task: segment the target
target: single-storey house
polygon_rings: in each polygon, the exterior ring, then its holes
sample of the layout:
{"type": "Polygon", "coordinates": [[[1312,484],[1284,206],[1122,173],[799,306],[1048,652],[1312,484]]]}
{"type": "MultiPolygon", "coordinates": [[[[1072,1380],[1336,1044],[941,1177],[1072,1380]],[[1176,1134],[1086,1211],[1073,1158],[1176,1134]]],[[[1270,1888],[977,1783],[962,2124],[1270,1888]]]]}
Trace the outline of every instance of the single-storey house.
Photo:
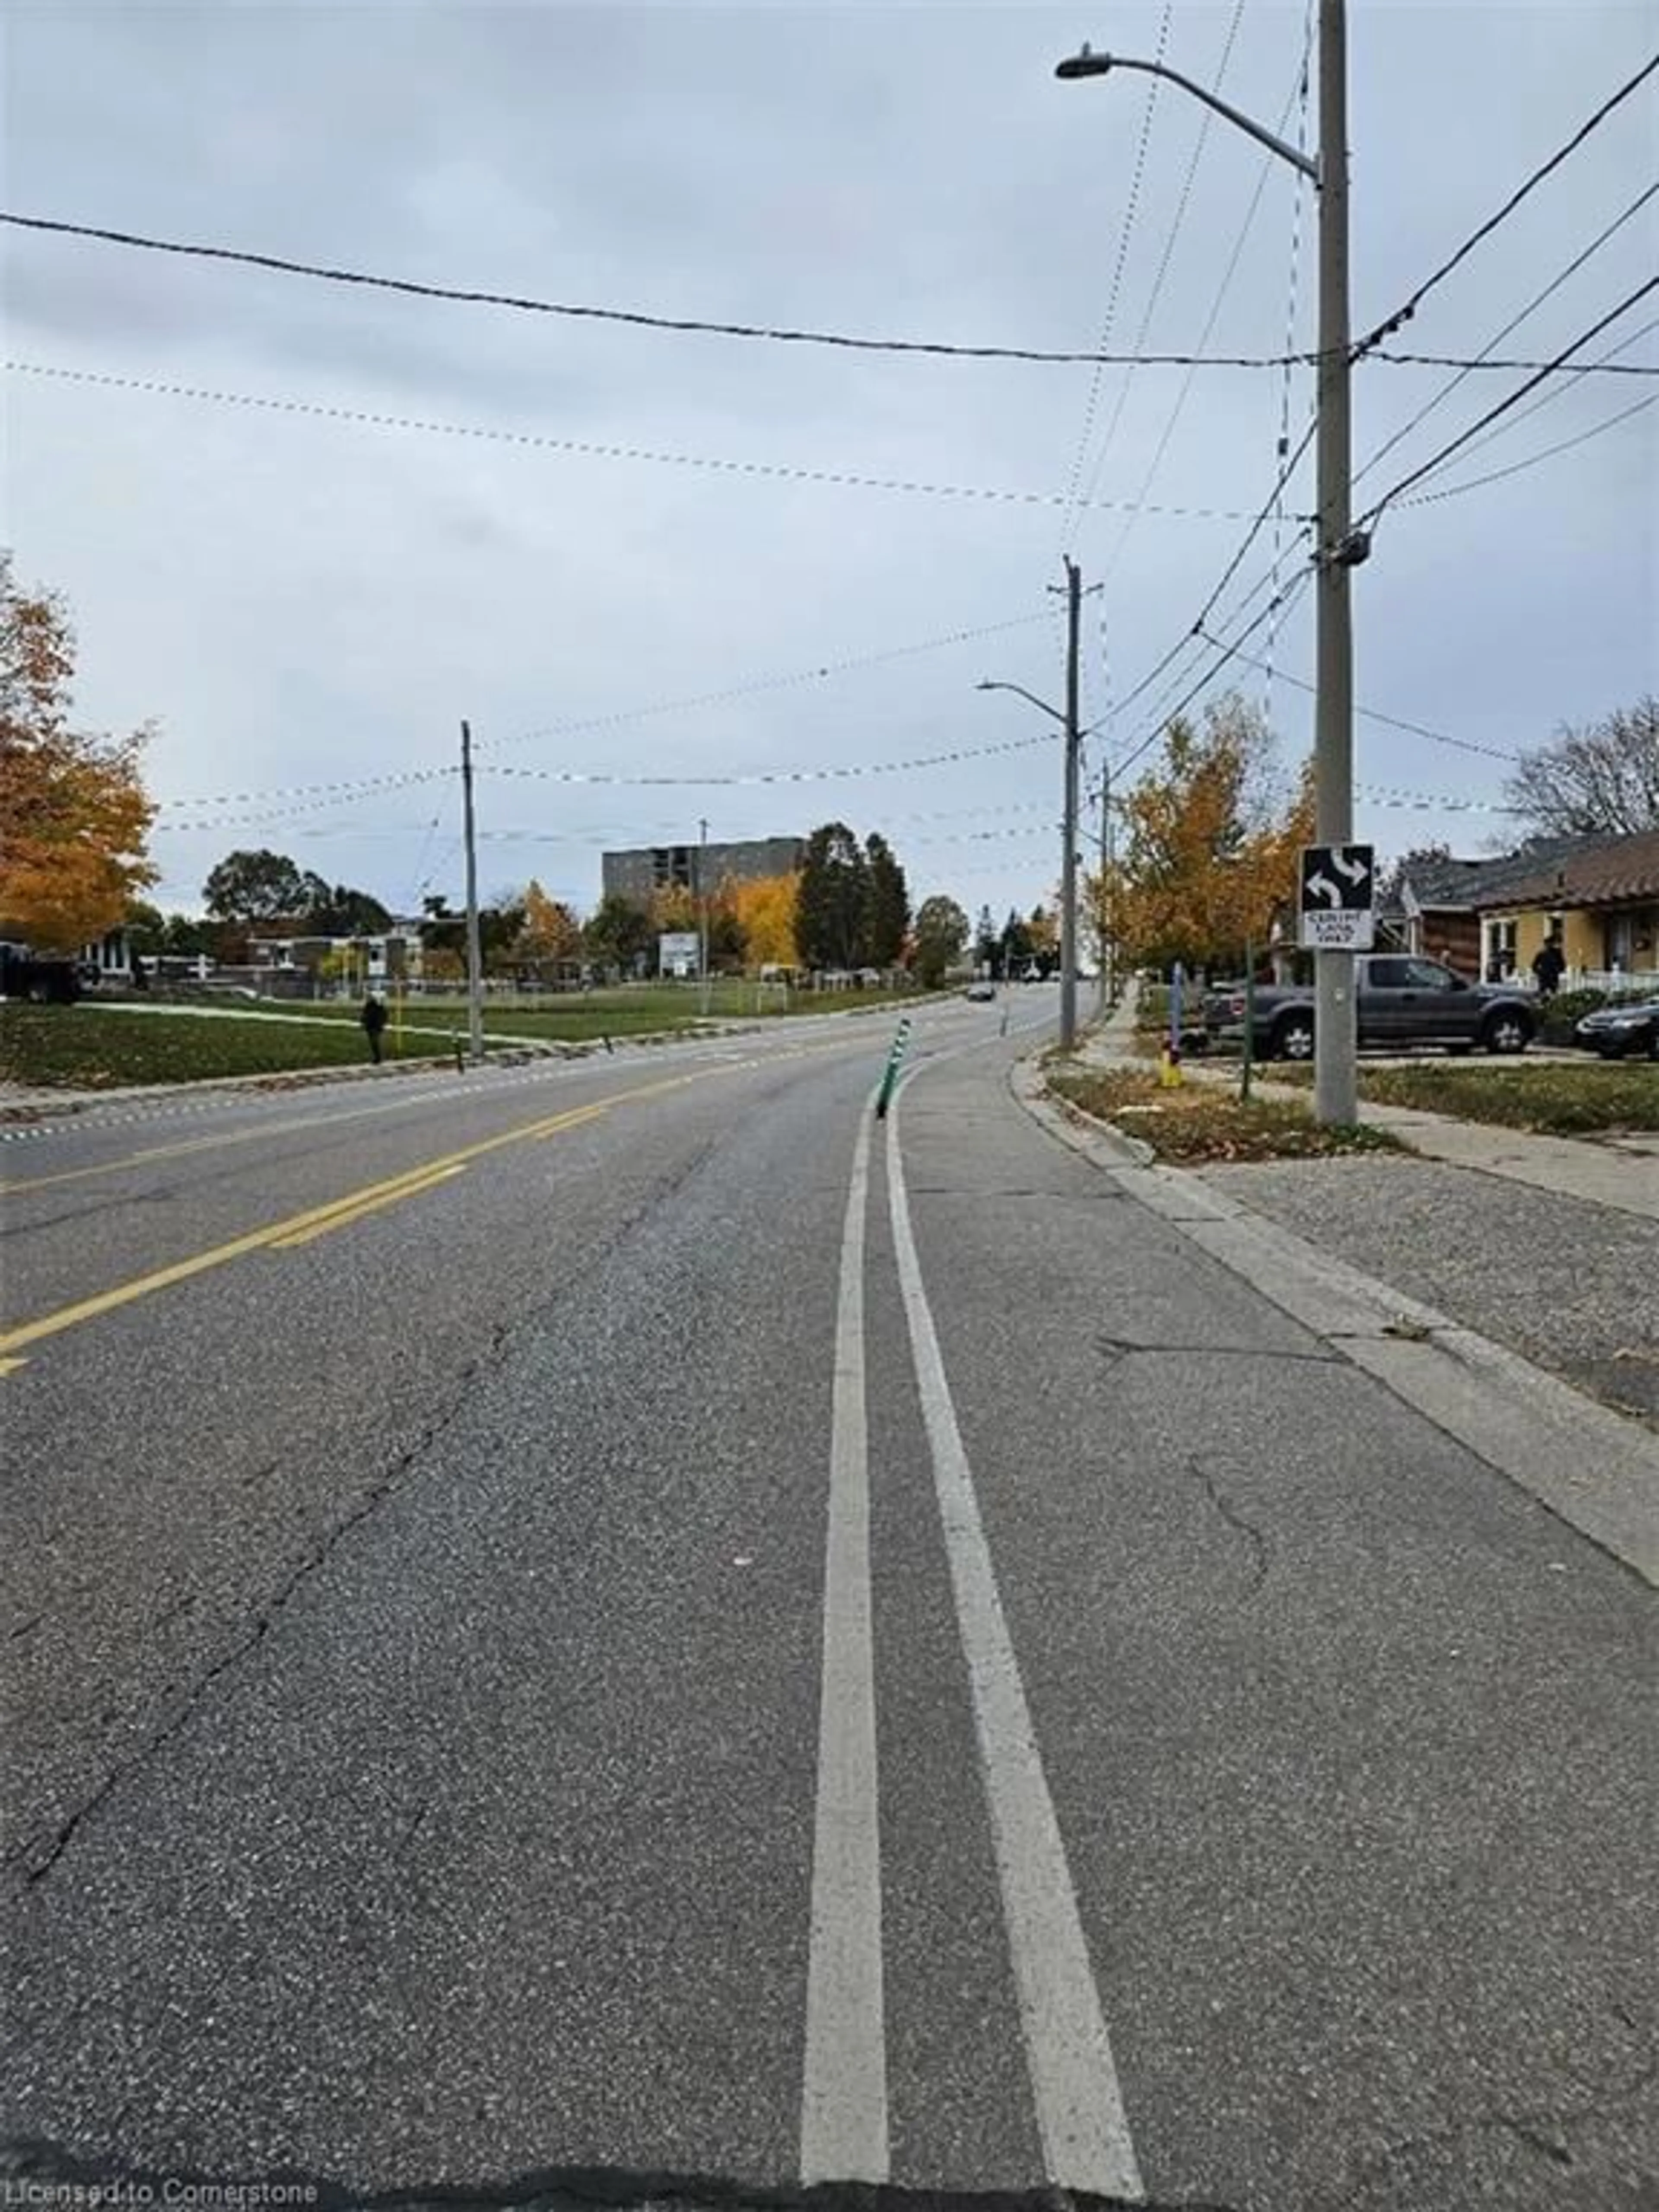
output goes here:
{"type": "Polygon", "coordinates": [[[1379,933],[1410,952],[1437,958],[1473,977],[1500,976],[1516,971],[1512,946],[1506,950],[1501,933],[1489,933],[1483,925],[1484,904],[1559,866],[1581,849],[1602,848],[1608,841],[1595,836],[1570,836],[1532,839],[1514,853],[1492,857],[1430,859],[1407,865],[1393,902],[1378,912],[1379,933]]]}
{"type": "Polygon", "coordinates": [[[1626,836],[1577,840],[1568,850],[1515,856],[1531,859],[1531,866],[1479,886],[1474,897],[1481,932],[1481,972],[1526,975],[1546,937],[1559,932],[1569,980],[1659,977],[1659,829],[1626,836]]]}

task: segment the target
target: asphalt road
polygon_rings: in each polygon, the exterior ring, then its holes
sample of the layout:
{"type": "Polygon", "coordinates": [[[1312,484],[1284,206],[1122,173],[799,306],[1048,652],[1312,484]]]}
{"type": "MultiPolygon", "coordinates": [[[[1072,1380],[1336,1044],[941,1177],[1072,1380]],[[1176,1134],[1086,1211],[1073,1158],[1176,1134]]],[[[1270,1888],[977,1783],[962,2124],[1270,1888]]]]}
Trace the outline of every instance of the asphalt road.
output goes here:
{"type": "MultiPolygon", "coordinates": [[[[5,1152],[3,1833],[7,1887],[0,2133],[132,2172],[325,2176],[356,2191],[473,2188],[584,2165],[780,2184],[830,2176],[962,2190],[1068,2188],[1245,2212],[1634,2212],[1659,2202],[1652,1830],[1656,1750],[1652,1591],[1037,1127],[1010,1096],[999,1007],[924,1012],[894,1115],[867,1111],[890,1025],[865,1018],[520,1073],[407,1079],[82,1118],[5,1152]]],[[[1036,991],[1014,999],[1015,1024],[1053,1015],[1036,991]]]]}

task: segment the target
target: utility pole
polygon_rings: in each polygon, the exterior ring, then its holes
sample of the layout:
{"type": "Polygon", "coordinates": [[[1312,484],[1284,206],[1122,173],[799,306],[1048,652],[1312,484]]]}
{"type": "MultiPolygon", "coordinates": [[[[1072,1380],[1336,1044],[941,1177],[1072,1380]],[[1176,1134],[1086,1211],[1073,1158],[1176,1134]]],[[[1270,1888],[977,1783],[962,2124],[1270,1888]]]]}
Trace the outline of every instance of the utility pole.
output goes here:
{"type": "Polygon", "coordinates": [[[1111,812],[1112,799],[1109,762],[1103,762],[1100,795],[1101,818],[1099,830],[1100,867],[1097,917],[1098,972],[1097,1018],[1103,1022],[1111,1004],[1110,947],[1108,927],[1107,886],[1112,861],[1111,812]]]}
{"type": "Polygon", "coordinates": [[[461,720],[461,769],[463,790],[465,876],[469,1054],[473,1066],[481,1063],[483,1056],[482,946],[477,881],[476,833],[471,733],[468,720],[461,720]]]}
{"type": "MultiPolygon", "coordinates": [[[[1346,0],[1319,0],[1319,153],[1316,160],[1185,76],[1159,61],[1092,52],[1088,46],[1057,64],[1056,76],[1069,82],[1126,70],[1164,77],[1265,147],[1315,185],[1319,195],[1317,431],[1316,836],[1321,844],[1344,845],[1352,837],[1352,647],[1350,570],[1368,557],[1370,539],[1352,528],[1351,510],[1349,260],[1346,0]]],[[[1321,949],[1316,952],[1315,1106],[1321,1123],[1352,1123],[1357,1112],[1356,1026],[1352,951],[1321,949]]]]}
{"type": "Polygon", "coordinates": [[[708,821],[701,818],[697,866],[697,883],[699,913],[699,975],[702,1013],[706,1018],[709,1011],[710,990],[708,969],[709,958],[709,920],[706,872],[708,821]]]}
{"type": "Polygon", "coordinates": [[[1079,831],[1080,736],[1079,722],[1079,689],[1081,586],[1079,568],[1068,556],[1064,556],[1067,610],[1067,646],[1065,719],[1065,774],[1064,845],[1060,893],[1060,998],[1059,1042],[1061,1051],[1071,1051],[1076,1041],[1078,968],[1077,847],[1079,831]]]}
{"type": "MultiPolygon", "coordinates": [[[[1319,0],[1319,361],[1317,393],[1316,696],[1315,750],[1316,839],[1322,843],[1345,845],[1352,838],[1352,648],[1350,567],[1364,552],[1351,541],[1350,333],[1345,0],[1319,0]]],[[[1322,950],[1316,951],[1315,1112],[1322,1124],[1352,1124],[1357,1118],[1357,1031],[1352,951],[1322,950]]]]}

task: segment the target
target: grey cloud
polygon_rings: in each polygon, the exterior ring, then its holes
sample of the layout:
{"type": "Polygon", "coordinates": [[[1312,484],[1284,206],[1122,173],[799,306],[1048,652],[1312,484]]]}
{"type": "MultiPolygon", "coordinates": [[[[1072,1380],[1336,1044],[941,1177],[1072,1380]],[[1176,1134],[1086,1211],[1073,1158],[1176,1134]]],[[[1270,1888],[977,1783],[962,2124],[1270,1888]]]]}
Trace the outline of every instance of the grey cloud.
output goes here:
{"type": "MultiPolygon", "coordinates": [[[[28,210],[462,283],[677,313],[963,339],[1091,345],[1101,333],[1135,172],[1144,84],[1055,85],[1052,62],[1085,36],[1150,52],[1158,8],[543,9],[94,8],[64,0],[13,28],[7,198],[28,210]]],[[[156,785],[176,793],[281,785],[448,758],[460,712],[491,742],[564,720],[699,693],[1041,606],[1062,538],[1058,514],[562,456],[15,380],[7,506],[23,568],[62,584],[80,614],[87,711],[112,724],[160,714],[156,785]]],[[[1061,490],[1078,456],[1090,372],[886,360],[631,332],[327,289],[246,270],[195,269],[90,246],[4,239],[9,345],[81,367],[579,440],[958,483],[1061,490]]],[[[1656,684],[1655,416],[1504,486],[1391,517],[1356,586],[1361,697],[1486,743],[1516,744],[1656,684]]],[[[1385,313],[1642,57],[1639,15],[1620,7],[1404,9],[1357,0],[1352,30],[1355,322],[1385,313]]],[[[507,751],[531,763],[684,772],[900,757],[986,744],[1029,728],[1015,702],[975,696],[982,673],[1058,692],[1057,632],[1045,623],[839,678],[507,751]]],[[[910,824],[912,879],[1026,906],[1054,877],[1053,836],[933,845],[954,829],[1018,827],[1058,775],[1047,749],[895,779],[700,794],[485,782],[489,821],[586,839],[715,814],[732,830],[775,830],[843,810],[860,826],[956,809],[956,821],[910,824]]],[[[1198,135],[1198,111],[1167,93],[1158,104],[1110,335],[1186,350],[1201,331],[1261,161],[1218,126],[1198,162],[1155,311],[1146,311],[1198,135]]],[[[1426,307],[1409,337],[1430,351],[1479,347],[1639,185],[1652,100],[1601,134],[1426,307]]],[[[1113,568],[1104,609],[1091,602],[1088,682],[1096,712],[1178,639],[1239,539],[1239,526],[1097,513],[1075,532],[1085,571],[1113,568]]],[[[1277,375],[1203,371],[1194,380],[1149,495],[1173,506],[1254,507],[1271,480],[1284,392],[1277,375]]],[[[454,837],[402,798],[247,832],[397,896],[454,837]]],[[[1273,174],[1210,343],[1213,350],[1278,351],[1288,326],[1293,185],[1273,174]]],[[[1110,500],[1139,495],[1182,381],[1163,371],[1102,376],[1081,476],[1110,500]]],[[[1653,232],[1636,224],[1516,336],[1517,351],[1558,346],[1652,266],[1653,232]]],[[[1253,112],[1277,117],[1297,69],[1302,9],[1247,7],[1224,88],[1253,112]]],[[[1362,723],[1361,776],[1445,793],[1497,793],[1495,768],[1362,723]]],[[[1372,366],[1357,381],[1355,454],[1372,453],[1437,387],[1435,372],[1372,366]]],[[[1497,466],[1610,413],[1622,395],[1585,382],[1481,459],[1497,466]]],[[[1170,58],[1206,82],[1220,53],[1227,9],[1176,7],[1170,58]]],[[[1401,447],[1415,462],[1514,380],[1474,378],[1401,447]]],[[[492,848],[512,867],[598,884],[592,845],[492,848]]],[[[168,842],[169,883],[189,887],[241,832],[168,842]]],[[[1293,343],[1311,341],[1312,210],[1304,208],[1293,343]]],[[[1305,600],[1273,641],[1280,669],[1309,672],[1305,600]]],[[[1306,743],[1307,701],[1281,683],[1271,696],[1287,748],[1306,743]]],[[[1462,821],[1374,813],[1364,825],[1396,843],[1462,821]]],[[[1306,422],[1307,379],[1290,388],[1292,429],[1306,422]]]]}

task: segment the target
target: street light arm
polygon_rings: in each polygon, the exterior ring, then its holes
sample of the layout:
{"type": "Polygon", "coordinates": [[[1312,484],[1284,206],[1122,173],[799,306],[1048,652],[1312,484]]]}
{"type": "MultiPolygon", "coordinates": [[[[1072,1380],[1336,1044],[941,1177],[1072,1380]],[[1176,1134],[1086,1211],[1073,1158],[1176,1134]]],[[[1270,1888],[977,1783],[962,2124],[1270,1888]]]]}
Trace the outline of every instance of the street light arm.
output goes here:
{"type": "Polygon", "coordinates": [[[1079,54],[1057,64],[1055,75],[1065,81],[1105,74],[1114,70],[1137,70],[1172,82],[1303,173],[1317,185],[1321,179],[1318,162],[1184,75],[1165,64],[1112,55],[1091,53],[1086,46],[1079,54]]]}
{"type": "Polygon", "coordinates": [[[981,681],[974,687],[981,691],[1007,691],[1018,695],[1064,727],[1066,719],[1065,714],[1018,684],[986,679],[981,681]]]}

